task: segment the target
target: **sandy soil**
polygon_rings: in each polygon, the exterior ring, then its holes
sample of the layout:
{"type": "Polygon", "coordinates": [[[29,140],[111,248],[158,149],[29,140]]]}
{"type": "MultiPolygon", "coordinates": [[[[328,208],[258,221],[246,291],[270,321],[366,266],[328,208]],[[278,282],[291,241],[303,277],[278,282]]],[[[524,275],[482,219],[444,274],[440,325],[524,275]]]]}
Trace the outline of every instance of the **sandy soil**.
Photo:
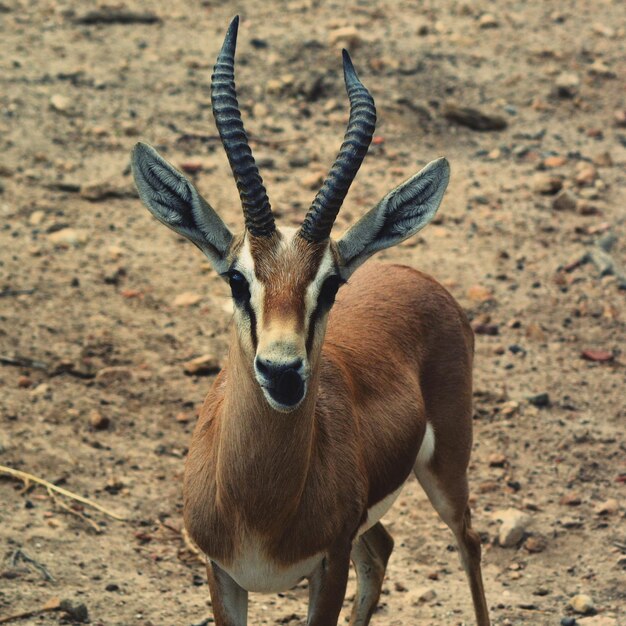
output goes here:
{"type": "MultiPolygon", "coordinates": [[[[181,540],[181,473],[195,414],[213,377],[185,375],[183,363],[202,354],[224,359],[231,308],[227,290],[194,248],[156,223],[133,194],[128,153],[139,137],[155,145],[175,163],[186,169],[233,229],[243,226],[236,191],[214,127],[209,104],[210,69],[231,15],[241,12],[238,78],[240,101],[269,192],[282,224],[299,223],[338,148],[348,116],[338,49],[346,44],[379,109],[378,137],[337,222],[337,233],[393,187],[439,154],[449,157],[454,175],[436,224],[405,245],[380,255],[431,272],[458,298],[476,327],[475,441],[471,475],[475,524],[484,537],[484,576],[494,624],[556,624],[573,613],[567,603],[576,592],[591,595],[597,616],[576,618],[581,625],[626,623],[626,563],[624,407],[626,294],[617,275],[600,276],[597,240],[612,233],[618,238],[610,251],[618,273],[626,266],[624,82],[626,66],[626,6],[617,0],[498,2],[477,1],[235,2],[133,2],[126,9],[154,11],[162,21],[143,24],[81,24],[79,18],[98,6],[92,2],[4,0],[0,3],[0,376],[0,464],[31,473],[91,499],[129,519],[121,523],[86,506],[83,511],[70,500],[50,497],[45,489],[0,476],[0,617],[40,608],[54,597],[86,605],[93,625],[197,625],[212,614],[203,569],[181,540]],[[477,132],[445,116],[449,103],[476,108],[507,120],[505,130],[477,132]],[[497,511],[508,507],[526,513],[528,522],[518,546],[499,547],[497,511]],[[18,549],[45,567],[54,580],[20,558],[18,549]]],[[[450,537],[412,479],[386,519],[396,543],[375,625],[473,624],[469,593],[450,537]]],[[[306,588],[302,585],[286,594],[251,596],[250,624],[305,624],[306,588]]],[[[60,609],[17,620],[16,624],[70,623],[80,618],[60,609]]]]}

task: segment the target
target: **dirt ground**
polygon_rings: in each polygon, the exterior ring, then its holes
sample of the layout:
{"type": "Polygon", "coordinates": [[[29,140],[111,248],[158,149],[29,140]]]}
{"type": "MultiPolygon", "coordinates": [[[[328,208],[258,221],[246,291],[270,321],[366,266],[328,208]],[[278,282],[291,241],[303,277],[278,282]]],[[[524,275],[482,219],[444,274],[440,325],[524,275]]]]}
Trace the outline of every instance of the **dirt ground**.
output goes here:
{"type": "MultiPolygon", "coordinates": [[[[316,0],[223,2],[134,2],[113,8],[153,12],[161,19],[147,23],[83,23],[94,2],[1,0],[0,15],[0,464],[41,477],[127,517],[122,521],[31,484],[0,475],[0,617],[38,610],[55,598],[69,601],[75,609],[44,611],[10,623],[49,624],[79,622],[82,602],[93,624],[153,626],[211,623],[204,569],[181,539],[181,474],[196,412],[214,377],[185,374],[184,363],[202,354],[225,359],[231,307],[228,291],[194,247],[159,225],[134,196],[128,153],[138,138],[153,144],[189,174],[234,230],[243,224],[235,187],[210,114],[210,71],[230,17],[241,13],[237,74],[240,103],[268,191],[282,224],[298,224],[338,149],[348,116],[338,50],[346,45],[379,110],[377,137],[336,224],[339,233],[389,190],[434,158],[446,154],[453,169],[451,184],[435,224],[404,245],[379,255],[433,273],[463,305],[477,332],[475,375],[475,442],[470,474],[475,525],[484,538],[484,579],[494,624],[579,624],[591,626],[626,624],[626,446],[624,442],[626,206],[626,5],[618,0],[496,2],[463,0],[321,2],[316,0]],[[455,106],[469,106],[506,121],[505,129],[478,131],[454,120],[455,106]],[[522,535],[512,548],[499,545],[499,511],[511,508],[524,513],[522,535]],[[576,615],[567,603],[578,592],[590,595],[596,616],[576,615]]],[[[375,625],[473,624],[470,596],[449,532],[437,518],[413,479],[385,519],[396,541],[375,625]]],[[[251,595],[250,624],[305,624],[307,590],[303,584],[282,595],[251,595]]],[[[355,591],[351,580],[345,614],[355,591]]]]}

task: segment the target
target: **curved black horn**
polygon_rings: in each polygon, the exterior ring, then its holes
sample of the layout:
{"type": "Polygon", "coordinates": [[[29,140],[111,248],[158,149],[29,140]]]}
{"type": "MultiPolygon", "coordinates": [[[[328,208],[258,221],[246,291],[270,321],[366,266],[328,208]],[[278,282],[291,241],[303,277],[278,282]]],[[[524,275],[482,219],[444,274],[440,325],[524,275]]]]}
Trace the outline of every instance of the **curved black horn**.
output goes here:
{"type": "Polygon", "coordinates": [[[232,169],[241,200],[247,229],[253,236],[270,236],[275,230],[275,223],[267,193],[252,154],[239,110],[234,81],[234,59],[239,19],[237,15],[230,24],[216,62],[211,80],[211,98],[213,113],[218,131],[232,169]]]}
{"type": "Polygon", "coordinates": [[[367,152],[375,129],[376,113],[374,101],[370,93],[360,82],[347,51],[343,49],[343,63],[345,83],[350,103],[350,116],[343,143],[336,159],[327,177],[312,203],[299,232],[300,236],[310,242],[319,242],[328,238],[339,210],[367,152]]]}

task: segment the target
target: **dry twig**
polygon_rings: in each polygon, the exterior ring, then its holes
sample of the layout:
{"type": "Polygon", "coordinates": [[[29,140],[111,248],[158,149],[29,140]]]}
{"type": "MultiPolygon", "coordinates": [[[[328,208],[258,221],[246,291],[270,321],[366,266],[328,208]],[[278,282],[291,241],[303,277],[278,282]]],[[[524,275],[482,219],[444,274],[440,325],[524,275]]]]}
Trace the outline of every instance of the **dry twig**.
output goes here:
{"type": "Polygon", "coordinates": [[[69,498],[82,503],[95,509],[110,517],[119,521],[125,521],[126,518],[109,510],[97,503],[87,498],[81,496],[31,474],[2,465],[0,465],[0,473],[5,474],[18,479],[25,483],[31,481],[43,485],[50,493],[50,490],[69,498]]]}

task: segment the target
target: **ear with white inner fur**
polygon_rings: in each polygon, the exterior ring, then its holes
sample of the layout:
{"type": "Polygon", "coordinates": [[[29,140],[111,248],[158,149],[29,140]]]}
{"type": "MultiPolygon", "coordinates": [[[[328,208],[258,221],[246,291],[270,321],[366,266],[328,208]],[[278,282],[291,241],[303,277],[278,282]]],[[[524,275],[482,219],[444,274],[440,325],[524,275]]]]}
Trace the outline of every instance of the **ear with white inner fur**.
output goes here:
{"type": "Polygon", "coordinates": [[[450,169],[446,158],[440,158],[430,163],[418,173],[385,196],[379,203],[350,228],[338,242],[338,247],[343,263],[341,271],[343,278],[347,279],[364,261],[377,251],[396,245],[421,230],[432,220],[441,202],[449,180],[450,169]]]}
{"type": "Polygon", "coordinates": [[[232,239],[232,234],[214,210],[200,195],[194,186],[176,169],[159,155],[155,149],[145,143],[137,143],[131,155],[132,170],[140,198],[153,215],[165,225],[187,238],[202,250],[212,263],[218,273],[222,274],[228,270],[227,255],[232,239]]]}

